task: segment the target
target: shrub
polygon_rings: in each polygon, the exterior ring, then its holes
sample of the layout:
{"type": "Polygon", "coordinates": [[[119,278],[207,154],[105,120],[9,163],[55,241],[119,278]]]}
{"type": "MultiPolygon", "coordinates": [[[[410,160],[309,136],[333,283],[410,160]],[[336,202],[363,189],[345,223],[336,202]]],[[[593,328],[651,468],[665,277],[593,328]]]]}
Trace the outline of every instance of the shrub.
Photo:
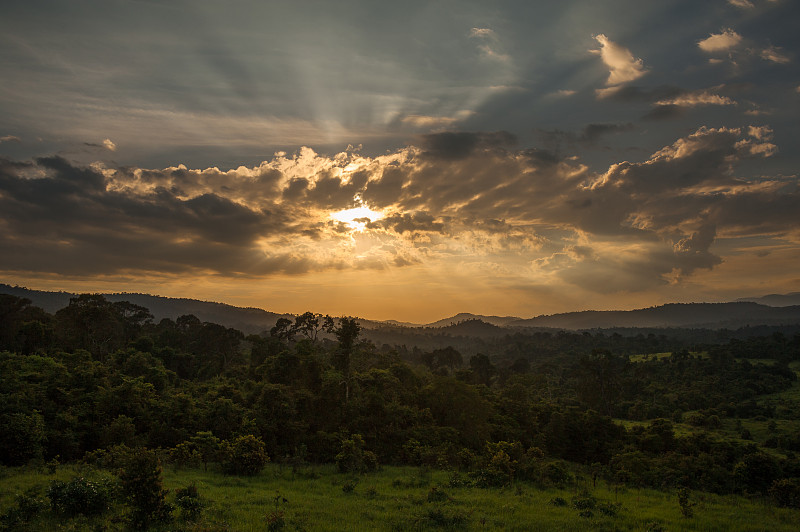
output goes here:
{"type": "Polygon", "coordinates": [[[276,492],[275,498],[273,496],[274,509],[266,515],[267,529],[270,532],[282,530],[285,528],[286,524],[284,517],[284,511],[280,509],[281,504],[286,505],[289,501],[280,492],[276,492]]]}
{"type": "Polygon", "coordinates": [[[94,465],[99,468],[108,469],[122,469],[135,451],[126,445],[116,445],[103,449],[99,449],[86,453],[84,457],[84,462],[94,465]]]}
{"type": "Polygon", "coordinates": [[[348,481],[343,484],[342,489],[343,493],[349,494],[354,492],[356,486],[358,482],[358,480],[357,479],[353,479],[348,481]]]}
{"type": "Polygon", "coordinates": [[[47,502],[39,496],[40,487],[32,487],[21,494],[17,494],[15,498],[15,505],[7,509],[0,517],[0,530],[5,531],[11,531],[20,529],[26,524],[47,508],[47,502]]]}
{"type": "Polygon", "coordinates": [[[184,442],[177,445],[172,449],[170,451],[170,458],[177,468],[193,467],[199,465],[202,461],[202,456],[192,443],[184,442]]]}
{"type": "Polygon", "coordinates": [[[678,500],[680,508],[681,513],[684,518],[689,518],[693,517],[693,508],[696,503],[690,502],[689,495],[690,497],[690,492],[688,488],[683,487],[678,490],[678,500]]]}
{"type": "Polygon", "coordinates": [[[613,503],[606,501],[602,501],[597,504],[597,510],[604,515],[610,517],[616,517],[619,512],[622,508],[622,503],[613,503]]]}
{"type": "Polygon", "coordinates": [[[792,508],[800,508],[800,479],[795,478],[789,479],[784,479],[775,480],[769,490],[769,494],[778,506],[792,508]]]}
{"type": "Polygon", "coordinates": [[[113,489],[109,482],[96,482],[80,477],[76,477],[68,482],[57,480],[51,481],[47,494],[54,512],[71,517],[78,515],[100,515],[109,509],[112,499],[113,489]]]}
{"type": "Polygon", "coordinates": [[[258,474],[269,461],[268,455],[266,454],[264,442],[259,438],[252,435],[246,435],[238,437],[232,441],[225,441],[224,445],[222,467],[224,472],[230,474],[253,476],[258,474]]]}
{"type": "Polygon", "coordinates": [[[597,499],[591,495],[585,493],[573,498],[572,505],[574,509],[579,510],[592,510],[596,508],[597,504],[597,499]]]}
{"type": "Polygon", "coordinates": [[[430,502],[442,502],[448,500],[449,496],[442,490],[441,490],[435,486],[432,486],[429,491],[427,495],[427,500],[430,504],[430,502]]]}
{"type": "Polygon", "coordinates": [[[131,509],[129,517],[131,526],[135,529],[147,529],[151,523],[168,522],[171,518],[171,507],[166,500],[167,490],[163,488],[162,468],[156,454],[152,451],[144,449],[137,449],[131,453],[120,475],[122,491],[131,509]]]}
{"type": "Polygon", "coordinates": [[[183,488],[176,489],[175,493],[176,505],[178,506],[182,518],[187,521],[194,521],[198,519],[205,505],[200,498],[196,485],[193,483],[183,488]]]}
{"type": "Polygon", "coordinates": [[[434,508],[426,511],[421,520],[423,523],[436,528],[462,528],[468,523],[468,515],[460,511],[440,508],[434,508]]]}
{"type": "Polygon", "coordinates": [[[559,487],[562,487],[571,481],[572,477],[566,465],[563,462],[556,461],[550,462],[545,465],[542,472],[542,479],[546,482],[559,487]]]}
{"type": "Polygon", "coordinates": [[[342,440],[340,451],[335,458],[339,471],[343,473],[360,473],[378,470],[378,462],[377,457],[373,452],[363,450],[365,444],[363,438],[360,434],[353,434],[351,438],[342,440]]]}
{"type": "Polygon", "coordinates": [[[452,488],[459,488],[471,486],[473,484],[472,481],[459,472],[453,472],[450,476],[448,480],[448,486],[452,488]]]}

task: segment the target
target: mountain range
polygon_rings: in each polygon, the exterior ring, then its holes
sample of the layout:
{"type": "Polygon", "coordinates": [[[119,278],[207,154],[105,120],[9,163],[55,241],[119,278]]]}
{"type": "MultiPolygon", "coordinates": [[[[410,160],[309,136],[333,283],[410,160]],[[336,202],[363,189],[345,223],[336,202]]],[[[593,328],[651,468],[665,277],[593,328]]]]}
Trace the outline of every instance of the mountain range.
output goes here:
{"type": "MultiPolygon", "coordinates": [[[[444,329],[453,334],[476,332],[477,336],[499,334],[521,328],[543,328],[576,330],[601,329],[621,327],[634,328],[689,328],[730,329],[749,326],[800,324],[800,292],[782,295],[775,294],[723,303],[675,303],[628,311],[585,311],[543,315],[527,319],[511,316],[492,316],[464,313],[426,324],[419,324],[391,321],[358,320],[365,329],[386,329],[431,328],[444,329]]],[[[203,320],[239,329],[246,333],[258,333],[270,329],[281,316],[292,319],[292,315],[272,312],[257,308],[243,308],[226,304],[181,298],[173,298],[135,293],[111,293],[103,295],[110,301],[127,301],[148,308],[157,321],[166,318],[175,319],[181,315],[192,314],[203,320]]],[[[33,304],[53,313],[69,304],[69,300],[77,295],[66,292],[48,292],[0,283],[0,292],[29,299],[33,304]]]]}

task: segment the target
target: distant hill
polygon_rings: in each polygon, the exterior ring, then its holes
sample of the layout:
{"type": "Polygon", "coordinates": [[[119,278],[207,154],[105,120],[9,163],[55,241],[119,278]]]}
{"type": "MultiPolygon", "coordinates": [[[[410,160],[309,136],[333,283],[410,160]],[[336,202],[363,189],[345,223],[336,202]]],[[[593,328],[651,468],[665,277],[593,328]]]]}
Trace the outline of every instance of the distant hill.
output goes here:
{"type": "Polygon", "coordinates": [[[650,308],[625,311],[587,311],[556,314],[515,321],[507,324],[512,327],[549,327],[575,330],[622,327],[651,328],[677,327],[688,328],[735,328],[760,325],[776,325],[800,323],[800,306],[775,307],[749,302],[731,302],[729,303],[703,303],[669,304],[650,308]]]}
{"type": "MultiPolygon", "coordinates": [[[[540,316],[528,319],[462,313],[424,325],[392,321],[358,320],[366,330],[380,329],[383,335],[393,331],[400,335],[434,329],[446,335],[485,338],[513,332],[514,328],[541,328],[574,330],[589,329],[635,328],[702,328],[715,329],[800,324],[800,305],[769,305],[758,302],[668,304],[649,308],[626,311],[583,311],[540,316]]],[[[134,293],[103,294],[109,301],[127,301],[148,308],[157,321],[164,318],[175,319],[182,315],[193,314],[201,320],[217,323],[249,333],[259,333],[273,327],[280,317],[294,319],[293,315],[276,313],[257,308],[245,308],[219,303],[180,298],[172,298],[134,293]]],[[[34,304],[53,314],[69,304],[69,299],[77,295],[66,292],[48,292],[0,284],[0,292],[30,299],[34,304]]],[[[764,296],[758,300],[778,303],[793,301],[800,293],[764,296]]]]}
{"type": "Polygon", "coordinates": [[[775,307],[780,307],[800,305],[800,291],[787,294],[772,294],[759,297],[744,298],[740,298],[735,301],[739,302],[752,302],[775,307]]]}
{"type": "MultiPolygon", "coordinates": [[[[202,321],[211,322],[238,329],[248,334],[261,332],[272,328],[280,317],[294,317],[289,315],[273,313],[262,309],[237,307],[227,304],[180,298],[172,298],[134,293],[111,293],[102,295],[110,301],[127,301],[148,308],[155,318],[156,322],[164,318],[175,319],[182,315],[194,314],[202,321]]],[[[26,288],[0,284],[0,292],[29,299],[35,305],[50,313],[54,313],[69,304],[69,299],[78,295],[66,292],[52,292],[32,290],[26,288]]]]}
{"type": "Polygon", "coordinates": [[[466,321],[477,320],[500,327],[504,327],[513,322],[521,320],[519,317],[507,316],[506,317],[478,315],[469,313],[460,313],[449,318],[442,319],[425,325],[427,327],[444,327],[466,321]]]}

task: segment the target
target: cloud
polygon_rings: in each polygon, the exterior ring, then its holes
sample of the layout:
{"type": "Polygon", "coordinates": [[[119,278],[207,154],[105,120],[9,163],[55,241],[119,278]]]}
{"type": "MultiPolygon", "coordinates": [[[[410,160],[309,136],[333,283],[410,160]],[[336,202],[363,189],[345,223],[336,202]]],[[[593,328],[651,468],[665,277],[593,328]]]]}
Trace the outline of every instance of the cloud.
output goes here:
{"type": "Polygon", "coordinates": [[[728,0],[728,3],[734,6],[741,8],[748,9],[753,8],[755,7],[753,3],[748,0],[728,0]]]}
{"type": "Polygon", "coordinates": [[[84,145],[95,148],[100,148],[105,149],[112,152],[116,151],[117,147],[115,143],[107,138],[100,143],[93,143],[85,142],[84,145]]]}
{"type": "Polygon", "coordinates": [[[697,231],[692,233],[689,237],[684,238],[675,243],[673,247],[676,255],[679,259],[678,263],[682,274],[689,274],[698,268],[709,269],[722,262],[721,258],[710,253],[709,249],[716,237],[716,226],[713,224],[703,224],[697,231]]]}
{"type": "Polygon", "coordinates": [[[486,28],[479,28],[475,27],[471,29],[470,34],[471,37],[489,38],[496,39],[495,33],[492,29],[486,28]]]}
{"type": "Polygon", "coordinates": [[[710,36],[698,42],[698,47],[705,52],[712,53],[726,51],[736,46],[742,41],[742,36],[729,28],[723,30],[722,33],[716,34],[710,34],[710,36]]]}
{"type": "Polygon", "coordinates": [[[728,97],[715,94],[708,90],[699,90],[697,91],[689,91],[673,97],[657,101],[655,105],[663,106],[693,107],[703,105],[736,105],[735,101],[728,97]]]}
{"type": "Polygon", "coordinates": [[[21,140],[19,137],[12,135],[8,135],[0,137],[0,143],[5,142],[21,142],[21,140]]]}
{"type": "Polygon", "coordinates": [[[501,51],[500,42],[496,33],[491,28],[483,28],[473,27],[470,31],[469,37],[479,40],[478,48],[482,56],[488,59],[502,63],[510,63],[511,57],[501,51]]]}
{"type": "Polygon", "coordinates": [[[610,134],[618,133],[632,130],[635,127],[630,123],[621,124],[615,123],[592,123],[584,127],[580,136],[579,140],[590,143],[597,141],[601,137],[610,134]]]}
{"type": "MultiPolygon", "coordinates": [[[[576,144],[581,143],[585,145],[590,145],[595,143],[604,136],[629,131],[636,127],[631,123],[590,123],[583,127],[579,134],[560,130],[540,131],[540,138],[546,143],[558,145],[565,142],[569,144],[576,144]]],[[[558,159],[554,157],[553,161],[556,162],[558,159]]]]}
{"type": "Polygon", "coordinates": [[[610,73],[605,85],[614,86],[629,82],[644,76],[647,72],[642,60],[634,57],[630,50],[610,40],[603,34],[599,34],[593,37],[601,46],[599,50],[590,50],[590,52],[599,55],[605,65],[609,67],[610,73]]]}
{"type": "MultiPolygon", "coordinates": [[[[516,138],[505,132],[448,132],[420,136],[417,144],[372,158],[352,150],[325,157],[306,147],[293,154],[279,154],[255,167],[193,169],[182,165],[157,169],[78,164],[56,156],[27,161],[0,160],[0,271],[73,276],[208,276],[231,279],[411,268],[421,265],[441,271],[469,271],[477,263],[489,264],[512,285],[567,283],[595,293],[648,290],[682,280],[725,263],[720,239],[746,237],[756,243],[763,237],[800,232],[796,209],[800,194],[796,177],[744,179],[736,173],[742,161],[772,157],[777,151],[770,126],[762,124],[741,128],[700,128],[638,161],[619,161],[597,173],[575,158],[560,158],[545,150],[516,147],[516,138]],[[362,221],[360,232],[334,219],[335,212],[365,205],[383,217],[362,221]]],[[[588,142],[632,128],[631,124],[591,123],[571,138],[588,142]]]]}
{"type": "Polygon", "coordinates": [[[768,126],[748,126],[747,131],[748,136],[752,137],[760,141],[765,140],[770,140],[773,136],[773,130],[768,126]]]}
{"type": "Polygon", "coordinates": [[[516,144],[516,137],[510,133],[504,131],[488,133],[453,132],[446,132],[422,136],[422,145],[425,150],[425,154],[435,158],[446,159],[462,159],[468,156],[476,150],[500,148],[516,144]]]}
{"type": "Polygon", "coordinates": [[[664,85],[648,89],[636,86],[621,86],[598,89],[596,92],[599,98],[625,102],[653,102],[662,99],[674,97],[682,94],[687,91],[678,87],[667,85],[664,85]]]}
{"type": "Polygon", "coordinates": [[[408,115],[402,118],[401,122],[421,128],[431,128],[451,126],[456,123],[464,120],[475,114],[474,111],[462,110],[457,112],[454,116],[445,116],[413,115],[408,115]]]}
{"type": "Polygon", "coordinates": [[[659,91],[661,96],[653,100],[653,107],[642,119],[652,121],[670,119],[683,115],[687,109],[700,106],[715,105],[720,106],[737,105],[736,101],[729,97],[716,94],[715,91],[723,88],[725,86],[719,86],[711,89],[685,90],[672,87],[668,89],[664,88],[660,90],[642,94],[643,98],[647,96],[656,96],[659,91]]]}
{"type": "Polygon", "coordinates": [[[655,106],[647,113],[642,118],[643,120],[650,121],[666,120],[680,116],[684,114],[686,109],[687,108],[672,104],[660,105],[655,106]]]}
{"type": "Polygon", "coordinates": [[[780,64],[787,64],[791,62],[791,60],[788,56],[783,53],[781,47],[769,46],[761,51],[759,55],[764,60],[780,64]]]}

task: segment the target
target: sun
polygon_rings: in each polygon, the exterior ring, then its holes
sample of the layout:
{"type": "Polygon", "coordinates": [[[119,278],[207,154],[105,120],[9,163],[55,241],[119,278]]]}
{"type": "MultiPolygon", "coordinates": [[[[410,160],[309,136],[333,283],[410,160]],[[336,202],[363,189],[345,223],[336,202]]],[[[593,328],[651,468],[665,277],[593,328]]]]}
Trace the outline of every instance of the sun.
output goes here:
{"type": "Polygon", "coordinates": [[[363,231],[366,227],[367,223],[375,221],[384,217],[383,213],[379,211],[375,211],[363,205],[361,206],[336,212],[330,215],[332,219],[343,223],[349,226],[351,230],[358,232],[363,231]]]}

